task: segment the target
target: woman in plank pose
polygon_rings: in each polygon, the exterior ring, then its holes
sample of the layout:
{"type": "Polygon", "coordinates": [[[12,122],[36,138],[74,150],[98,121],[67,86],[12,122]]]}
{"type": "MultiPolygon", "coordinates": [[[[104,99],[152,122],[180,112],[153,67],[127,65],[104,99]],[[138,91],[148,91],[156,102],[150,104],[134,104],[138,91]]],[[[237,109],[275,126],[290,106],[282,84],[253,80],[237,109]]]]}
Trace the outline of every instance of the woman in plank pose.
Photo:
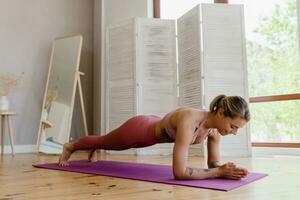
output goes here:
{"type": "Polygon", "coordinates": [[[174,143],[173,156],[173,174],[175,179],[201,179],[221,177],[231,179],[239,179],[244,177],[248,174],[248,170],[237,166],[231,162],[221,165],[219,163],[220,158],[219,151],[219,145],[221,136],[225,136],[231,134],[236,135],[238,129],[244,126],[250,119],[249,109],[247,103],[242,97],[219,95],[213,99],[210,105],[209,111],[190,108],[179,108],[167,114],[162,118],[154,115],[141,115],[133,117],[128,120],[119,127],[115,129],[103,136],[85,136],[74,142],[64,144],[64,148],[59,160],[60,166],[67,166],[71,154],[77,150],[91,150],[89,157],[90,161],[96,149],[113,150],[125,150],[131,148],[147,147],[159,143],[174,143]],[[189,145],[201,143],[208,137],[207,145],[208,151],[208,169],[191,168],[187,166],[187,161],[189,145]]]}

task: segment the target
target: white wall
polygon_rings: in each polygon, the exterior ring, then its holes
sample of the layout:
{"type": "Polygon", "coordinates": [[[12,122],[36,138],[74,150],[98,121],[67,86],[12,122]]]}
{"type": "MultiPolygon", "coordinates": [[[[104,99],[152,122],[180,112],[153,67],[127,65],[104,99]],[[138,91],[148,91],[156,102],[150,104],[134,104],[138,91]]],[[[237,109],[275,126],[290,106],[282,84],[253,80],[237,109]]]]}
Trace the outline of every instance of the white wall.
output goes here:
{"type": "Polygon", "coordinates": [[[128,18],[137,17],[153,17],[153,5],[152,0],[103,0],[103,13],[105,26],[109,26],[114,24],[115,23],[128,18]]]}
{"type": "Polygon", "coordinates": [[[105,104],[104,99],[101,99],[101,95],[104,91],[104,86],[105,78],[103,68],[104,70],[105,58],[104,50],[105,32],[105,27],[110,26],[119,21],[134,17],[153,17],[153,0],[94,0],[94,39],[95,43],[94,50],[95,55],[94,60],[94,66],[95,70],[94,77],[94,86],[95,84],[94,93],[94,106],[95,110],[94,115],[94,129],[96,133],[100,133],[104,134],[105,130],[105,121],[104,112],[105,104]]]}
{"type": "MultiPolygon", "coordinates": [[[[83,34],[83,46],[80,70],[86,73],[83,83],[88,123],[90,129],[92,128],[93,96],[92,92],[93,84],[93,19],[93,0],[88,0],[0,0],[0,7],[0,74],[8,72],[14,73],[18,75],[24,72],[20,85],[11,91],[8,96],[10,100],[10,108],[18,113],[13,119],[13,126],[16,145],[31,145],[36,143],[37,134],[41,110],[44,91],[53,39],[59,36],[79,34],[83,34]]],[[[78,108],[75,108],[75,113],[74,120],[78,120],[79,116],[78,108]]],[[[81,131],[77,126],[73,126],[73,130],[81,131]]],[[[82,133],[77,132],[74,137],[82,133]]],[[[74,106],[79,106],[78,102],[74,106]]]]}

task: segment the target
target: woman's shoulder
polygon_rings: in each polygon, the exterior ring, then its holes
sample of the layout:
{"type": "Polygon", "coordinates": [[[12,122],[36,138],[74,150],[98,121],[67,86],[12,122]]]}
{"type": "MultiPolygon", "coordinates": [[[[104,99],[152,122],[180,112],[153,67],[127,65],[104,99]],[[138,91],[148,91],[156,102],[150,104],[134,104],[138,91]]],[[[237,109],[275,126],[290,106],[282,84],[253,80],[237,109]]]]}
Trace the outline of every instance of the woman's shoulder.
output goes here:
{"type": "Polygon", "coordinates": [[[175,113],[181,112],[182,114],[182,112],[191,113],[201,113],[205,114],[209,112],[207,109],[200,109],[188,107],[180,107],[170,112],[175,113]]]}
{"type": "Polygon", "coordinates": [[[207,116],[208,112],[207,110],[203,109],[199,109],[188,107],[181,107],[172,111],[167,114],[168,115],[173,118],[182,119],[188,119],[186,120],[194,119],[196,120],[200,118],[205,118],[207,116]]]}

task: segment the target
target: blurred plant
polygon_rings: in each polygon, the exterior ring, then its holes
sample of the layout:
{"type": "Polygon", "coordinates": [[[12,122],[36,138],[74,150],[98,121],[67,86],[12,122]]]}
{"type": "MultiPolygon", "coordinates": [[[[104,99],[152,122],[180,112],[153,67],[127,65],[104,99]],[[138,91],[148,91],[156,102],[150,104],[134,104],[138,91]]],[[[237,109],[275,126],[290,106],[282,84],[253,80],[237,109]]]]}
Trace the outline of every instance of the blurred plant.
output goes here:
{"type": "Polygon", "coordinates": [[[57,91],[54,91],[50,90],[47,92],[45,106],[44,108],[49,112],[49,111],[51,107],[52,102],[56,99],[58,94],[57,95],[57,91]]]}
{"type": "MultiPolygon", "coordinates": [[[[16,75],[9,73],[5,74],[0,74],[0,96],[7,96],[9,92],[13,87],[17,86],[21,78],[21,77],[22,76],[18,77],[16,75]]],[[[23,72],[22,74],[24,74],[23,72]]]]}

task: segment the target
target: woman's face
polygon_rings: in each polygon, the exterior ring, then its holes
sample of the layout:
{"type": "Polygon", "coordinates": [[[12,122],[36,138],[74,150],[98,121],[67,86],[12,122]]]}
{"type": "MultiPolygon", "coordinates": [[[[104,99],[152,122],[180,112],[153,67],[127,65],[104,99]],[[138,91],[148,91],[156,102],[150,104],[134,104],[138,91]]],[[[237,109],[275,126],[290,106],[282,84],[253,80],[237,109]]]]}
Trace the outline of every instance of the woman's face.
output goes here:
{"type": "Polygon", "coordinates": [[[221,107],[217,112],[216,117],[216,127],[219,133],[223,136],[232,134],[235,135],[237,134],[237,130],[240,128],[241,128],[247,123],[246,120],[243,119],[239,117],[234,118],[226,117],[224,115],[224,111],[221,107]]]}

